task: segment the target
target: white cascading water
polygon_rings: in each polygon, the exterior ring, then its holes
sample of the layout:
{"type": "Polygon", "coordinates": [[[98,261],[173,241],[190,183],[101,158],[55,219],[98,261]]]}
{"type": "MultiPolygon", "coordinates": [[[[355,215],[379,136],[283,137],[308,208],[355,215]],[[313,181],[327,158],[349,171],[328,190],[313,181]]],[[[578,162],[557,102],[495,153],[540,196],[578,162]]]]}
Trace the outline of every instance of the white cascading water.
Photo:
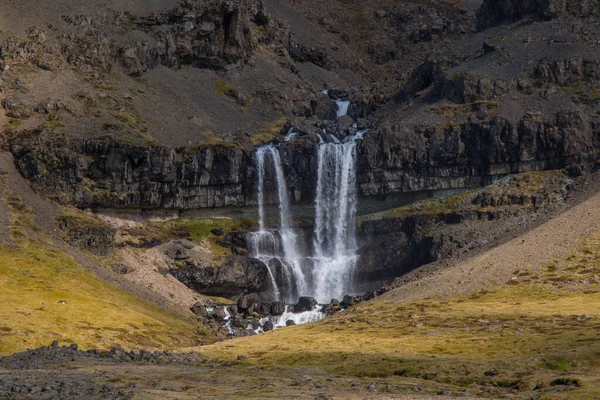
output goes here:
{"type": "Polygon", "coordinates": [[[357,202],[355,165],[356,157],[356,140],[361,139],[366,131],[361,131],[341,142],[331,134],[318,144],[318,165],[317,192],[315,204],[315,228],[313,238],[313,254],[299,254],[296,234],[291,225],[288,190],[278,150],[274,145],[261,146],[257,151],[259,231],[248,236],[250,250],[252,256],[264,262],[268,268],[274,297],[289,304],[297,301],[299,296],[310,296],[325,304],[332,298],[339,298],[352,290],[351,284],[353,272],[358,258],[355,239],[354,220],[357,202]],[[267,230],[265,226],[264,195],[268,164],[271,168],[276,178],[279,203],[280,225],[278,230],[267,230]]]}
{"type": "Polygon", "coordinates": [[[315,216],[314,249],[314,267],[312,273],[313,296],[319,301],[327,301],[332,298],[339,297],[352,289],[350,285],[357,258],[354,223],[357,201],[355,165],[356,153],[356,139],[361,139],[364,132],[360,132],[357,136],[348,137],[344,143],[319,143],[318,148],[318,175],[315,216]]]}
{"type": "Polygon", "coordinates": [[[263,325],[267,321],[272,321],[274,328],[279,328],[287,326],[287,321],[293,321],[297,325],[318,321],[324,317],[324,313],[321,311],[321,307],[317,306],[310,311],[306,311],[301,313],[295,313],[292,311],[290,306],[287,306],[285,311],[282,315],[265,317],[260,320],[260,324],[263,325]]]}
{"type": "Polygon", "coordinates": [[[249,235],[249,245],[252,256],[264,262],[268,268],[274,296],[277,300],[282,299],[288,302],[295,301],[300,296],[307,291],[306,277],[302,268],[302,259],[297,250],[297,236],[291,225],[291,219],[288,190],[278,150],[274,145],[267,145],[259,148],[256,154],[257,161],[258,187],[257,200],[259,204],[259,231],[249,235]],[[278,231],[270,231],[265,229],[264,195],[265,179],[268,159],[270,161],[275,174],[278,192],[280,224],[278,231]],[[281,287],[276,281],[279,272],[281,287]]]}
{"type": "Polygon", "coordinates": [[[350,103],[351,102],[347,100],[343,100],[339,99],[340,100],[335,100],[335,102],[337,106],[337,116],[339,117],[347,115],[350,103]]]}

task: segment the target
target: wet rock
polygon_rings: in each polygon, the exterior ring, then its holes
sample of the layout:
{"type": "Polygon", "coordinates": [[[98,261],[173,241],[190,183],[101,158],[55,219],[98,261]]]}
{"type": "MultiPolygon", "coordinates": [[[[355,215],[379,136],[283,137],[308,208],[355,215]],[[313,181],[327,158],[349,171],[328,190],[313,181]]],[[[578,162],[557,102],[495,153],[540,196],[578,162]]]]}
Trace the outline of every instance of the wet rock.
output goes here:
{"type": "Polygon", "coordinates": [[[294,313],[298,313],[307,311],[311,311],[318,303],[315,298],[309,297],[300,297],[298,301],[293,307],[293,311],[294,313]]]}
{"type": "Polygon", "coordinates": [[[225,320],[226,316],[226,315],[225,311],[223,307],[217,307],[210,313],[210,317],[216,321],[218,322],[222,322],[225,320]]]}
{"type": "Polygon", "coordinates": [[[292,326],[296,325],[295,321],[291,320],[287,320],[286,322],[286,326],[292,326]]]}
{"type": "Polygon", "coordinates": [[[342,307],[347,308],[352,306],[355,305],[355,298],[349,295],[345,295],[340,303],[342,307]]]}
{"type": "Polygon", "coordinates": [[[265,322],[262,327],[265,332],[269,331],[274,329],[274,326],[272,322],[270,321],[265,321],[265,322]]]}
{"type": "Polygon", "coordinates": [[[235,328],[242,329],[246,329],[250,323],[249,321],[237,315],[232,316],[232,321],[231,325],[235,328]]]}
{"type": "Polygon", "coordinates": [[[284,302],[279,301],[271,304],[270,311],[271,309],[271,315],[277,316],[282,315],[286,310],[286,306],[284,302]]]}

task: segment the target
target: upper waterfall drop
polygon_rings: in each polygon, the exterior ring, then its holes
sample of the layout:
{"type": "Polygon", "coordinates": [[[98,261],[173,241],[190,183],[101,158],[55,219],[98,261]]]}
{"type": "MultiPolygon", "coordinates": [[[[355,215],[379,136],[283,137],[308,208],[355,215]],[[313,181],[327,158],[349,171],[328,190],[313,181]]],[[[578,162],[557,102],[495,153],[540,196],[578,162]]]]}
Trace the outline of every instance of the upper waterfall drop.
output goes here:
{"type": "Polygon", "coordinates": [[[350,101],[348,100],[343,100],[339,99],[341,100],[335,100],[335,104],[337,105],[337,111],[336,113],[338,117],[344,116],[348,114],[348,110],[350,105],[350,101]]]}

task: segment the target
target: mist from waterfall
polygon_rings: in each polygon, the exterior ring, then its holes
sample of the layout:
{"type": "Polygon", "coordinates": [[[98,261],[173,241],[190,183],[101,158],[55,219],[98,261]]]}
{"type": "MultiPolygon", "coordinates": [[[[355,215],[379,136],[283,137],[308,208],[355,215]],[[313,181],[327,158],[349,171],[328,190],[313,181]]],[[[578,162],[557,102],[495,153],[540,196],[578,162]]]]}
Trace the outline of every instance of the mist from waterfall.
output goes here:
{"type": "Polygon", "coordinates": [[[312,250],[303,253],[299,249],[297,232],[293,228],[290,210],[289,193],[278,149],[275,145],[266,145],[257,149],[256,160],[258,179],[257,197],[259,220],[259,231],[249,234],[248,239],[251,256],[263,261],[268,266],[273,295],[276,299],[291,303],[297,301],[299,296],[311,296],[323,303],[327,302],[332,298],[338,298],[352,290],[352,277],[357,260],[354,220],[357,202],[355,165],[356,161],[356,140],[361,139],[365,131],[361,131],[357,135],[347,137],[342,143],[332,135],[328,135],[317,145],[318,165],[317,188],[315,203],[315,219],[312,250]],[[275,178],[279,207],[279,229],[266,229],[265,210],[265,187],[269,178],[275,178]]]}

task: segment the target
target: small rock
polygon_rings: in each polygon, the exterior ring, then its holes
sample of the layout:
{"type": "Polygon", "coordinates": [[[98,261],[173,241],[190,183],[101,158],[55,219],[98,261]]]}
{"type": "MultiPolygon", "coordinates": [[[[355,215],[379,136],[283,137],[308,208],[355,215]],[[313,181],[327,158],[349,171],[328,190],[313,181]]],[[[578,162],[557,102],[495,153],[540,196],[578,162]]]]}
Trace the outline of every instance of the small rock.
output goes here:
{"type": "Polygon", "coordinates": [[[583,314],[583,315],[577,317],[577,321],[580,322],[586,321],[589,318],[587,314],[583,314]]]}
{"type": "Polygon", "coordinates": [[[190,309],[195,315],[200,317],[204,317],[207,315],[206,306],[200,303],[195,303],[190,309]]]}
{"type": "Polygon", "coordinates": [[[291,320],[287,320],[286,322],[286,326],[292,326],[296,325],[295,321],[291,320]]]}

